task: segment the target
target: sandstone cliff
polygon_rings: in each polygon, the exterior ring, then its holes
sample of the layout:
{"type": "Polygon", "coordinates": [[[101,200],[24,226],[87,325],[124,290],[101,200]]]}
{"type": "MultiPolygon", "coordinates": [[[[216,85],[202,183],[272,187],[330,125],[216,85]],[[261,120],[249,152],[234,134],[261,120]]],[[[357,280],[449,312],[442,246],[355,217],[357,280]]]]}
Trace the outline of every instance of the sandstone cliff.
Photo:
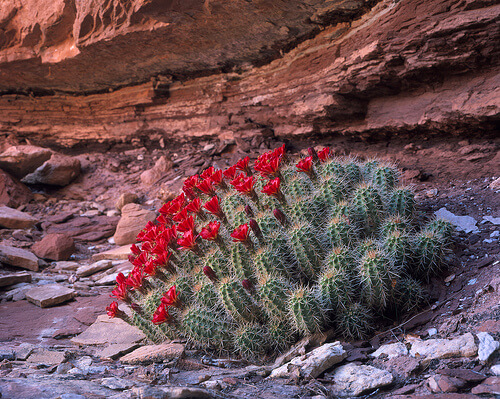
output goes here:
{"type": "Polygon", "coordinates": [[[355,134],[363,137],[407,133],[497,134],[500,100],[500,5],[490,0],[428,0],[374,1],[352,0],[287,2],[283,1],[228,1],[92,0],[78,2],[71,0],[7,0],[0,7],[0,134],[28,138],[32,142],[70,146],[84,142],[123,142],[139,136],[151,139],[213,135],[224,137],[239,135],[355,134]]]}

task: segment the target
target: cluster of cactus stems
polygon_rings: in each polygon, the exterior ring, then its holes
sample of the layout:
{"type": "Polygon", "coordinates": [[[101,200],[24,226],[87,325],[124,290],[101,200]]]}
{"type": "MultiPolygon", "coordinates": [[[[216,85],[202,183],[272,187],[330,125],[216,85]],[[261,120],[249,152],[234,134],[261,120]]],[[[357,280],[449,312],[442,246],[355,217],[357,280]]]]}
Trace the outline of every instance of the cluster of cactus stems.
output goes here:
{"type": "Polygon", "coordinates": [[[423,226],[416,225],[414,196],[411,189],[400,185],[400,174],[395,166],[376,160],[361,162],[353,158],[342,159],[331,156],[329,147],[318,152],[309,148],[309,156],[296,162],[286,155],[284,146],[259,156],[251,170],[248,156],[224,171],[210,168],[185,180],[182,194],[161,207],[157,220],[146,225],[137,238],[141,245],[132,245],[130,259],[134,267],[127,277],[120,273],[112,296],[127,303],[132,309],[131,317],[119,310],[117,301],[106,308],[111,317],[121,317],[143,330],[153,342],[185,337],[198,345],[218,349],[237,350],[245,357],[255,357],[285,349],[301,336],[335,328],[340,336],[349,339],[363,338],[374,326],[374,317],[411,311],[419,306],[423,299],[423,284],[443,267],[443,259],[451,240],[451,225],[443,220],[433,220],[423,226]]]}

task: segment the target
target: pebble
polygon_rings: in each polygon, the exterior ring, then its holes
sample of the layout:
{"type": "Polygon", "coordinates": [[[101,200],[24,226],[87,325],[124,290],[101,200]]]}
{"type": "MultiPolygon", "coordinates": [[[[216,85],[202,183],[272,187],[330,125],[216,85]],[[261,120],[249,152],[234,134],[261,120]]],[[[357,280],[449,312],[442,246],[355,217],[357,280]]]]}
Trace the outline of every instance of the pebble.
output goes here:
{"type": "Polygon", "coordinates": [[[500,346],[500,342],[494,340],[492,336],[486,332],[478,332],[477,335],[479,342],[478,356],[480,361],[487,361],[490,357],[500,346]]]}

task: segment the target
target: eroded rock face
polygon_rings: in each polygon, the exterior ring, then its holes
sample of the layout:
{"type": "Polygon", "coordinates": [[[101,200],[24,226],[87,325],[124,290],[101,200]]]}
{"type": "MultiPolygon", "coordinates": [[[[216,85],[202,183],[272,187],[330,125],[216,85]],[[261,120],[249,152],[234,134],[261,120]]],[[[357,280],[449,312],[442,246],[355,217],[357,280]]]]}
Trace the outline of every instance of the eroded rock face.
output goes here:
{"type": "Polygon", "coordinates": [[[0,8],[0,24],[12,39],[0,45],[0,65],[9,78],[1,80],[0,112],[0,131],[41,142],[69,146],[84,142],[127,141],[134,137],[150,138],[213,135],[224,137],[253,134],[289,135],[319,133],[337,133],[379,137],[407,132],[443,132],[464,133],[492,131],[498,119],[500,104],[500,52],[499,5],[492,1],[472,0],[457,2],[452,0],[366,1],[249,2],[242,0],[227,2],[221,0],[174,2],[150,1],[58,0],[53,3],[37,19],[23,7],[18,10],[10,0],[0,8]],[[32,91],[35,96],[6,93],[32,91]],[[35,32],[37,24],[41,34],[29,36],[27,32],[35,32]],[[48,29],[56,27],[56,34],[47,35],[48,29]],[[77,95],[85,92],[102,93],[86,96],[77,95]]]}

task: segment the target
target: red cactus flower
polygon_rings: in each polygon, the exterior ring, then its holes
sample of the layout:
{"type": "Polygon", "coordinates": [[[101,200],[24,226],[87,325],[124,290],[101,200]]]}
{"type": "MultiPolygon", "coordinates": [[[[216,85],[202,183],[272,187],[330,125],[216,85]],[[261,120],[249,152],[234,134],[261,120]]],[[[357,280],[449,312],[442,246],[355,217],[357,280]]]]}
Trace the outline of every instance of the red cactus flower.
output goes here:
{"type": "Polygon", "coordinates": [[[234,165],[230,167],[223,172],[224,177],[229,180],[233,180],[236,177],[237,173],[237,169],[236,165],[234,165]]]}
{"type": "Polygon", "coordinates": [[[242,174],[238,175],[233,181],[230,182],[237,191],[244,194],[251,195],[253,194],[254,177],[250,176],[247,177],[242,174]]]}
{"type": "Polygon", "coordinates": [[[159,325],[165,322],[170,318],[167,307],[166,307],[163,303],[158,306],[157,310],[153,313],[152,323],[156,325],[159,325]]]}
{"type": "Polygon", "coordinates": [[[121,284],[125,283],[126,278],[122,272],[121,272],[116,276],[116,280],[117,284],[121,284]]]}
{"type": "Polygon", "coordinates": [[[315,163],[319,160],[317,152],[314,147],[309,147],[307,150],[309,155],[310,155],[315,163]]]}
{"type": "Polygon", "coordinates": [[[249,158],[247,155],[247,157],[240,159],[236,164],[236,169],[240,170],[244,172],[248,175],[252,173],[251,172],[248,166],[249,164],[249,158]]]}
{"type": "Polygon", "coordinates": [[[136,267],[135,266],[133,270],[132,271],[128,276],[125,283],[133,289],[138,289],[142,288],[143,280],[144,276],[143,271],[136,267]]]}
{"type": "Polygon", "coordinates": [[[280,178],[276,178],[271,180],[265,185],[261,191],[261,192],[266,194],[270,196],[279,197],[280,195],[280,182],[281,184],[280,178]]]}
{"type": "Polygon", "coordinates": [[[172,200],[163,205],[159,210],[160,213],[167,216],[171,216],[177,213],[184,205],[185,201],[185,197],[184,193],[181,193],[181,194],[172,200]]]}
{"type": "Polygon", "coordinates": [[[243,224],[238,227],[231,233],[231,237],[233,238],[233,242],[244,242],[248,239],[249,233],[249,228],[248,224],[243,224]]]}
{"type": "Polygon", "coordinates": [[[149,261],[144,264],[143,271],[144,275],[148,276],[152,276],[156,275],[157,267],[157,265],[152,258],[149,261]]]}
{"type": "Polygon", "coordinates": [[[171,224],[171,220],[164,215],[162,214],[160,214],[156,219],[156,221],[160,224],[165,226],[169,226],[171,224]]]}
{"type": "Polygon", "coordinates": [[[209,178],[208,178],[204,180],[197,184],[196,188],[202,192],[203,193],[209,195],[213,195],[215,194],[215,190],[213,188],[214,182],[209,178]]]}
{"type": "Polygon", "coordinates": [[[132,244],[132,246],[130,248],[131,252],[135,255],[140,255],[141,251],[137,246],[136,244],[132,244]]]}
{"type": "Polygon", "coordinates": [[[188,210],[186,211],[188,212],[198,214],[201,210],[201,202],[200,198],[196,198],[188,204],[184,209],[188,210]]]}
{"type": "Polygon", "coordinates": [[[119,283],[112,292],[110,296],[120,300],[126,301],[128,297],[127,285],[125,281],[124,281],[120,283],[119,283]]]}
{"type": "Polygon", "coordinates": [[[187,250],[191,249],[191,250],[195,248],[196,244],[195,237],[193,231],[194,230],[189,230],[185,232],[184,231],[183,237],[177,240],[178,245],[187,250]]]}
{"type": "Polygon", "coordinates": [[[320,161],[325,162],[330,158],[330,148],[328,147],[326,147],[319,151],[317,155],[320,160],[320,161]]]}
{"type": "Polygon", "coordinates": [[[173,217],[173,220],[177,222],[180,222],[184,220],[188,217],[188,212],[185,207],[184,209],[183,209],[173,217]]]}
{"type": "Polygon", "coordinates": [[[198,175],[194,175],[185,180],[185,181],[182,189],[185,194],[190,198],[192,199],[196,197],[196,195],[193,189],[197,185],[199,180],[199,176],[198,175]]]}
{"type": "Polygon", "coordinates": [[[213,222],[209,222],[209,224],[201,230],[200,235],[203,239],[207,240],[212,241],[217,239],[221,223],[214,221],[213,222]]]}
{"type": "Polygon", "coordinates": [[[172,306],[177,307],[178,303],[178,294],[176,290],[176,286],[174,284],[163,296],[161,299],[161,303],[165,305],[166,306],[172,306]]]}
{"type": "Polygon", "coordinates": [[[215,216],[220,219],[222,219],[224,215],[221,208],[220,209],[219,200],[217,196],[213,196],[211,199],[204,204],[204,208],[208,210],[209,212],[215,216]]]}
{"type": "Polygon", "coordinates": [[[210,180],[212,180],[216,186],[222,186],[224,182],[223,179],[223,174],[222,170],[217,170],[211,175],[210,180]]]}
{"type": "Polygon", "coordinates": [[[208,277],[210,281],[215,282],[218,280],[216,274],[210,266],[205,266],[203,269],[203,273],[208,277]]]}
{"type": "Polygon", "coordinates": [[[209,178],[214,174],[215,170],[213,166],[211,166],[201,173],[200,177],[203,179],[205,179],[209,178]]]}
{"type": "Polygon", "coordinates": [[[262,155],[255,161],[254,166],[256,171],[260,172],[261,176],[265,178],[270,178],[279,174],[279,170],[280,164],[282,157],[277,155],[273,152],[269,152],[262,155]]]}
{"type": "Polygon", "coordinates": [[[106,308],[107,315],[111,318],[114,318],[120,315],[121,311],[118,308],[118,303],[115,301],[108,306],[106,308]]]}
{"type": "Polygon", "coordinates": [[[184,233],[190,230],[192,230],[196,236],[195,230],[195,226],[193,214],[180,223],[177,227],[177,230],[180,232],[184,233]]]}
{"type": "Polygon", "coordinates": [[[299,161],[296,165],[296,166],[300,172],[301,171],[304,172],[308,174],[311,173],[312,169],[312,164],[313,158],[314,157],[310,156],[304,159],[299,161]]]}

